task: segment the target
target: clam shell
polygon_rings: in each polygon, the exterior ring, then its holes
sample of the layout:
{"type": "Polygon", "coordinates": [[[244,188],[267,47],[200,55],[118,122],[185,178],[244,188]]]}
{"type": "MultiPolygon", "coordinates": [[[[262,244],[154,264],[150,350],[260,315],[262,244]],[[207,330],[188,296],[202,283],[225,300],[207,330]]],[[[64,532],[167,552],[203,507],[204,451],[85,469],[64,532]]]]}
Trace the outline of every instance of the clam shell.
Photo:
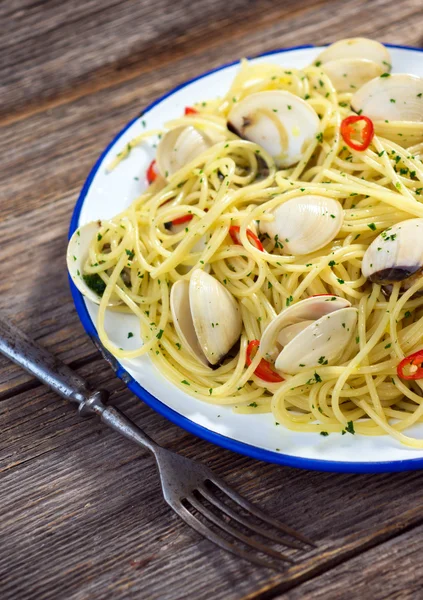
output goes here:
{"type": "Polygon", "coordinates": [[[313,108],[299,97],[286,91],[273,90],[255,93],[246,97],[234,106],[228,116],[228,128],[241,137],[256,143],[264,148],[274,159],[277,166],[283,168],[290,167],[300,161],[308,145],[315,139],[320,127],[319,119],[313,108]]]}
{"type": "Polygon", "coordinates": [[[375,283],[387,284],[406,279],[423,268],[423,218],[416,218],[403,221],[383,231],[368,247],[363,257],[362,264],[362,274],[375,283]]]}
{"type": "Polygon", "coordinates": [[[322,67],[323,71],[327,74],[335,88],[339,93],[349,92],[353,92],[372,79],[381,75],[386,70],[376,62],[362,58],[343,58],[327,62],[322,67]]]}
{"type": "Polygon", "coordinates": [[[289,200],[271,211],[275,218],[272,222],[260,221],[260,231],[269,235],[271,239],[277,240],[283,246],[282,250],[284,254],[305,255],[313,252],[325,246],[335,238],[343,224],[344,214],[341,204],[336,200],[324,196],[312,195],[302,195],[289,200]]]}
{"type": "MultiPolygon", "coordinates": [[[[73,282],[79,291],[87,298],[96,304],[100,304],[101,297],[96,294],[87,284],[83,278],[83,272],[84,266],[88,257],[88,250],[90,245],[100,228],[98,220],[79,227],[74,233],[68,243],[66,258],[68,271],[73,282]]],[[[107,306],[115,306],[122,303],[118,296],[112,294],[107,306]]]]}
{"type": "Polygon", "coordinates": [[[360,88],[353,96],[351,102],[351,108],[355,111],[363,114],[372,119],[377,134],[392,140],[403,146],[407,146],[423,142],[423,79],[414,75],[404,74],[395,74],[387,77],[378,77],[370,81],[360,88]]]}
{"type": "Polygon", "coordinates": [[[184,280],[179,280],[172,285],[170,296],[170,302],[171,312],[175,329],[182,343],[187,350],[204,364],[208,366],[208,362],[202,350],[198,340],[193,321],[190,306],[189,292],[190,286],[189,282],[184,280]]]}
{"type": "Polygon", "coordinates": [[[190,281],[179,280],[172,287],[170,297],[170,306],[175,328],[185,347],[198,359],[204,364],[210,366],[218,364],[226,355],[239,338],[241,333],[242,323],[241,315],[237,302],[227,289],[215,278],[202,270],[197,269],[192,272],[190,281]]]}
{"type": "Polygon", "coordinates": [[[276,318],[272,320],[263,332],[260,343],[260,352],[266,359],[275,360],[285,344],[291,342],[296,336],[289,335],[293,333],[299,334],[304,328],[299,326],[298,331],[292,329],[294,325],[307,323],[307,328],[312,323],[324,316],[351,306],[349,301],[337,296],[331,295],[322,295],[309,297],[283,310],[276,318]]]}
{"type": "Polygon", "coordinates": [[[386,71],[390,71],[391,67],[391,58],[389,52],[385,46],[378,42],[370,39],[358,37],[341,40],[330,45],[320,53],[315,62],[317,64],[325,64],[330,61],[341,59],[351,59],[358,58],[370,60],[378,64],[386,71]]]}
{"type": "Polygon", "coordinates": [[[208,136],[203,132],[192,126],[182,126],[171,130],[166,133],[158,145],[156,159],[157,163],[157,167],[161,175],[166,179],[170,177],[176,172],[209,148],[213,144],[208,136]]]}
{"type": "Polygon", "coordinates": [[[216,366],[226,355],[239,338],[241,334],[242,322],[240,310],[236,301],[232,295],[216,278],[197,268],[192,274],[190,281],[190,305],[193,323],[201,349],[210,364],[216,366]]]}
{"type": "Polygon", "coordinates": [[[276,369],[289,374],[295,374],[306,368],[317,367],[323,364],[333,364],[340,356],[351,339],[356,327],[358,312],[356,308],[350,307],[341,309],[326,315],[315,321],[292,339],[283,349],[278,356],[275,362],[276,369]]]}

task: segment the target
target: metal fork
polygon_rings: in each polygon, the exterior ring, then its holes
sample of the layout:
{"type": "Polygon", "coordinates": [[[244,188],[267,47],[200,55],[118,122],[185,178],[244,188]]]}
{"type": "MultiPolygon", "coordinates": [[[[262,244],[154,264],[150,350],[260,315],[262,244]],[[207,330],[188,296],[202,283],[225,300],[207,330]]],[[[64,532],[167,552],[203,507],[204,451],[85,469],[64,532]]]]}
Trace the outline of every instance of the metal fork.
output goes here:
{"type": "Polygon", "coordinates": [[[86,381],[4,318],[0,318],[0,352],[40,380],[64,398],[77,404],[80,415],[85,416],[97,414],[103,422],[122,435],[152,452],[156,460],[165,501],[185,522],[203,536],[229,552],[258,565],[279,570],[288,563],[293,563],[296,555],[283,553],[268,542],[304,551],[307,546],[314,546],[313,542],[301,534],[268,515],[234,491],[208,467],[162,447],[156,443],[116,408],[105,404],[110,394],[105,390],[90,391],[86,381]],[[268,543],[254,539],[255,534],[265,539],[268,543]],[[233,543],[233,537],[241,543],[233,543]],[[271,526],[270,530],[263,525],[271,526]]]}

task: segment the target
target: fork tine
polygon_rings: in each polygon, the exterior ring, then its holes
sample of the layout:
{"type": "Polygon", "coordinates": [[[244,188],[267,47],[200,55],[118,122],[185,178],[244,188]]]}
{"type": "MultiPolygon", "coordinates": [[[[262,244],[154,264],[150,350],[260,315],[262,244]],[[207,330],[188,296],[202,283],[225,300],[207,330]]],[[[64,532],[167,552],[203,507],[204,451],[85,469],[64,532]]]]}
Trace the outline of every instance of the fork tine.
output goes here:
{"type": "Polygon", "coordinates": [[[194,508],[210,521],[226,532],[229,533],[247,545],[276,559],[285,561],[291,563],[295,562],[289,557],[275,550],[260,543],[245,535],[240,531],[224,521],[206,507],[192,495],[187,496],[187,499],[194,508]]]}
{"type": "Polygon", "coordinates": [[[302,550],[304,546],[298,542],[285,539],[266,529],[260,527],[251,522],[245,517],[233,509],[228,505],[212,494],[209,491],[204,485],[198,489],[202,492],[201,493],[208,501],[230,517],[256,533],[278,543],[292,548],[302,550]]]}
{"type": "Polygon", "coordinates": [[[223,480],[213,475],[213,478],[209,478],[210,481],[236,503],[246,510],[248,511],[258,518],[279,530],[303,542],[304,543],[313,547],[317,547],[315,543],[305,536],[270,516],[265,513],[260,509],[240,495],[226,484],[223,480]]]}
{"type": "Polygon", "coordinates": [[[185,507],[181,503],[176,503],[171,506],[179,516],[191,527],[204,537],[223,549],[235,555],[259,566],[280,571],[282,565],[274,564],[258,557],[250,552],[246,552],[236,545],[232,544],[207,527],[198,519],[185,507]]]}

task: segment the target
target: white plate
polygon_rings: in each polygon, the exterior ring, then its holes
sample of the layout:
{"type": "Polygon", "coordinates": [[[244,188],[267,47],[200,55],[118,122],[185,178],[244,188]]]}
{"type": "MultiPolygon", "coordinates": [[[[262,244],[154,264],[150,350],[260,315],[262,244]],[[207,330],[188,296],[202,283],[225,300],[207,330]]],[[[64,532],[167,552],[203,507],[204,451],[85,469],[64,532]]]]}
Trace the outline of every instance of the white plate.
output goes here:
{"type": "MultiPolygon", "coordinates": [[[[136,360],[114,361],[117,375],[122,378],[131,390],[155,410],[187,430],[214,443],[258,459],[303,468],[332,471],[359,472],[394,471],[423,468],[423,450],[413,450],[403,446],[388,436],[378,437],[332,434],[325,438],[318,434],[293,432],[276,425],[272,415],[242,415],[233,413],[230,407],[209,405],[185,394],[160,375],[147,356],[136,360]]],[[[238,69],[238,62],[205,74],[180,86],[147,107],[141,116],[135,118],[119,133],[105,150],[92,170],[82,190],[74,211],[70,228],[70,236],[78,226],[92,220],[110,218],[127,206],[146,187],[145,172],[155,153],[154,148],[145,146],[132,150],[130,155],[111,174],[106,174],[106,166],[125,145],[131,139],[146,129],[162,127],[163,123],[182,114],[185,107],[209,98],[211,94],[218,96],[226,92],[238,69]]],[[[120,347],[136,348],[141,341],[135,332],[139,329],[135,317],[109,312],[106,325],[111,338],[120,347]],[[134,332],[134,337],[127,339],[128,331],[134,332]]],[[[322,48],[308,46],[271,52],[253,59],[253,62],[270,62],[289,67],[301,68],[313,61],[322,48]]],[[[394,72],[407,72],[423,76],[422,52],[416,49],[390,46],[394,72]]],[[[84,299],[71,282],[72,292],[78,314],[88,334],[97,339],[95,326],[97,307],[84,299]]],[[[423,425],[411,429],[406,433],[423,439],[423,425]]]]}

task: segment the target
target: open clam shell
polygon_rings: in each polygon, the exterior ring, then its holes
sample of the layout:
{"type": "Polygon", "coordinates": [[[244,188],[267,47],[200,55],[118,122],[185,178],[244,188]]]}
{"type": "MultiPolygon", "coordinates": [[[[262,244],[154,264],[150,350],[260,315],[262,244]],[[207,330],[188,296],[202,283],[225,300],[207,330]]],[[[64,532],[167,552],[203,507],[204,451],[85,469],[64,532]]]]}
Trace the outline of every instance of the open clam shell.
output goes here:
{"type": "MultiPolygon", "coordinates": [[[[84,266],[88,257],[88,250],[90,245],[100,229],[100,225],[98,221],[94,221],[80,227],[74,232],[69,242],[66,256],[68,272],[74,284],[83,295],[94,303],[99,304],[101,299],[102,290],[104,290],[105,284],[99,275],[84,275],[84,266]]],[[[115,306],[122,303],[118,296],[112,294],[107,306],[115,306]]]]}
{"type": "Polygon", "coordinates": [[[357,321],[357,310],[351,307],[350,302],[340,297],[327,295],[311,297],[299,302],[284,310],[269,324],[263,333],[260,344],[260,350],[264,357],[274,363],[277,369],[289,374],[296,374],[305,368],[314,367],[324,364],[332,364],[341,354],[350,340],[357,321]]]}
{"type": "Polygon", "coordinates": [[[391,67],[391,58],[388,49],[382,44],[374,40],[358,37],[360,38],[351,38],[340,40],[330,45],[320,53],[315,62],[318,65],[341,59],[366,59],[378,64],[385,71],[390,71],[391,67]]]}
{"type": "Polygon", "coordinates": [[[362,272],[364,276],[374,283],[387,284],[405,280],[417,273],[423,269],[423,218],[413,218],[399,223],[383,231],[368,247],[363,257],[362,266],[362,272]]]}
{"type": "Polygon", "coordinates": [[[351,302],[337,296],[325,295],[323,296],[311,296],[286,308],[274,319],[269,324],[264,331],[260,343],[260,351],[266,359],[274,362],[284,346],[291,342],[301,331],[322,317],[351,306],[351,302]]]}
{"type": "Polygon", "coordinates": [[[211,139],[202,131],[190,125],[178,127],[167,132],[158,145],[156,159],[157,163],[157,167],[162,177],[167,179],[184,166],[209,148],[212,144],[211,139]]]}
{"type": "Polygon", "coordinates": [[[311,195],[307,194],[295,197],[280,205],[271,211],[274,216],[274,220],[269,222],[265,221],[260,221],[260,232],[265,233],[278,244],[284,254],[305,255],[324,247],[336,237],[343,224],[344,212],[340,203],[336,200],[325,196],[311,195]]]}
{"type": "Polygon", "coordinates": [[[275,362],[275,368],[289,374],[295,374],[306,368],[315,367],[326,364],[333,364],[342,353],[350,341],[356,326],[358,312],[356,308],[351,307],[338,310],[331,314],[322,317],[307,327],[296,336],[282,349],[275,362]]]}
{"type": "Polygon", "coordinates": [[[299,162],[311,141],[315,139],[320,127],[319,119],[313,108],[302,99],[289,92],[275,90],[255,93],[246,97],[234,106],[228,116],[228,128],[242,138],[256,143],[264,148],[274,159],[277,166],[283,168],[289,167],[299,162]]]}
{"type": "Polygon", "coordinates": [[[220,363],[240,337],[242,325],[240,310],[236,301],[230,292],[215,278],[202,270],[197,269],[192,272],[190,281],[179,280],[172,286],[170,298],[171,311],[175,328],[182,342],[193,355],[205,365],[214,366],[220,363]]]}
{"type": "Polygon", "coordinates": [[[402,146],[407,146],[417,144],[423,141],[423,78],[407,74],[386,74],[376,78],[366,83],[352,96],[351,107],[354,111],[367,116],[374,122],[375,130],[378,135],[392,140],[402,146]]]}

